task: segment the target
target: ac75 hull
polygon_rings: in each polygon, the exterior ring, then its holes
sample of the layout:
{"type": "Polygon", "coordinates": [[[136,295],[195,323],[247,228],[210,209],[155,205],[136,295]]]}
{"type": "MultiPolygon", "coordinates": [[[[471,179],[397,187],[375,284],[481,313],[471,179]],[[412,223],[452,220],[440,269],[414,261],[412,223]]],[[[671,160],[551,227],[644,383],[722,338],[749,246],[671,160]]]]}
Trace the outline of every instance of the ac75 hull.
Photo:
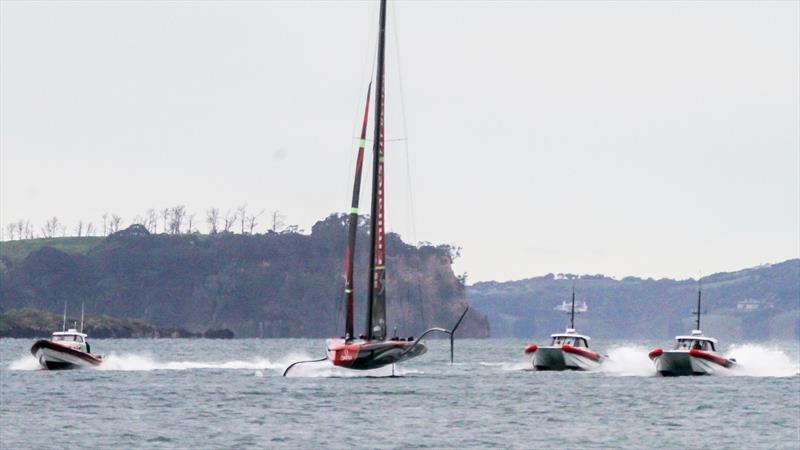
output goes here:
{"type": "Polygon", "coordinates": [[[55,343],[48,340],[38,340],[31,348],[31,352],[37,359],[40,365],[45,368],[51,370],[58,370],[84,368],[97,366],[102,363],[102,359],[95,355],[76,349],[55,343]]]}
{"type": "Polygon", "coordinates": [[[402,362],[426,353],[427,349],[424,345],[415,341],[388,340],[384,341],[346,341],[342,339],[328,339],[327,345],[328,358],[334,365],[357,370],[367,370],[379,368],[388,365],[402,362]]]}

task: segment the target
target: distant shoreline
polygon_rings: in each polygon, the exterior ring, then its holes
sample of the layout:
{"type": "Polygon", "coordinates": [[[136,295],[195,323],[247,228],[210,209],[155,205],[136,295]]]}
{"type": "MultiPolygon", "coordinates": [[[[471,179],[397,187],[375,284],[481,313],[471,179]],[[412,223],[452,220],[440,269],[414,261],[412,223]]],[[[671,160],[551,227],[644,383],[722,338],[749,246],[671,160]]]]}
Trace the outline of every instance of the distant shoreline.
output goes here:
{"type": "MultiPolygon", "coordinates": [[[[235,337],[233,331],[226,329],[218,329],[195,333],[181,328],[160,328],[138,319],[123,319],[106,316],[87,316],[84,323],[84,330],[92,339],[115,338],[160,339],[204,338],[213,339],[231,339],[235,337]]],[[[33,339],[50,337],[53,331],[61,330],[63,321],[62,317],[51,312],[32,308],[23,308],[4,311],[0,313],[0,338],[24,338],[33,339]]],[[[79,318],[67,317],[67,324],[78,324],[79,318]]]]}

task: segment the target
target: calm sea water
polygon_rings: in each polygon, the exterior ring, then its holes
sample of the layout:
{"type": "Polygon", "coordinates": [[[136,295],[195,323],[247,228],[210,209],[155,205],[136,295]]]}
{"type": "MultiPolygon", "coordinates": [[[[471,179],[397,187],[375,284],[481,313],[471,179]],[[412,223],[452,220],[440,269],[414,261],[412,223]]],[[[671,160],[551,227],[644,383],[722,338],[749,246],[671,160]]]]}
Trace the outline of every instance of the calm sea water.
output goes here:
{"type": "Polygon", "coordinates": [[[461,340],[456,342],[456,365],[448,365],[447,341],[431,341],[429,353],[398,367],[394,378],[389,370],[371,374],[335,371],[326,365],[308,366],[289,379],[279,376],[286,364],[299,358],[323,356],[322,340],[93,340],[93,351],[108,355],[104,368],[55,372],[38,370],[35,360],[27,354],[31,340],[0,339],[0,445],[3,449],[54,448],[64,445],[74,448],[221,448],[225,447],[352,448],[430,447],[435,448],[610,448],[800,448],[800,348],[796,342],[733,345],[728,352],[739,360],[743,369],[730,376],[664,378],[655,376],[646,352],[654,343],[597,342],[594,347],[614,359],[602,372],[529,372],[523,352],[524,340],[461,340]]]}

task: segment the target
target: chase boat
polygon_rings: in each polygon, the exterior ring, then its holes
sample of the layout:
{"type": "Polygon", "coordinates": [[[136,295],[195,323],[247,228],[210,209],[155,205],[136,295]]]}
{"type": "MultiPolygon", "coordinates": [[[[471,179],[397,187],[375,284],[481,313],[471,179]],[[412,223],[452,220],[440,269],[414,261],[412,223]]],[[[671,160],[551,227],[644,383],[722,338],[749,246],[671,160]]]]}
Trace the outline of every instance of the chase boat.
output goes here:
{"type": "Polygon", "coordinates": [[[693,330],[690,336],[677,336],[675,348],[671,350],[664,350],[656,348],[649,352],[650,359],[654,361],[657,371],[660,375],[667,376],[696,375],[707,375],[717,373],[733,367],[736,363],[735,359],[729,359],[716,352],[717,340],[703,335],[700,330],[693,330]]]}
{"type": "Polygon", "coordinates": [[[696,329],[688,336],[677,336],[675,347],[671,350],[664,350],[660,348],[655,348],[649,352],[650,359],[654,362],[657,372],[663,376],[702,375],[709,375],[728,370],[736,365],[736,359],[728,358],[717,352],[717,340],[703,335],[700,326],[701,289],[698,289],[698,298],[696,315],[696,329]]]}
{"type": "Polygon", "coordinates": [[[74,329],[70,329],[66,331],[54,332],[50,340],[40,340],[34,343],[30,351],[37,359],[40,365],[46,369],[53,370],[99,366],[102,362],[102,356],[90,353],[90,345],[87,339],[87,335],[74,329]]]}
{"type": "Polygon", "coordinates": [[[575,293],[573,284],[572,305],[570,309],[570,327],[563,333],[551,334],[551,345],[539,347],[535,344],[528,345],[524,350],[525,354],[530,356],[533,369],[544,371],[583,370],[590,370],[598,368],[604,358],[599,354],[589,349],[590,337],[578,334],[574,328],[575,302],[575,293]]]}
{"type": "Polygon", "coordinates": [[[589,349],[588,342],[590,338],[584,335],[577,334],[574,328],[568,328],[565,333],[551,334],[552,341],[551,345],[539,347],[534,343],[525,348],[525,353],[531,357],[532,366],[537,370],[553,370],[557,371],[566,370],[590,370],[598,368],[603,359],[601,355],[589,349]]]}

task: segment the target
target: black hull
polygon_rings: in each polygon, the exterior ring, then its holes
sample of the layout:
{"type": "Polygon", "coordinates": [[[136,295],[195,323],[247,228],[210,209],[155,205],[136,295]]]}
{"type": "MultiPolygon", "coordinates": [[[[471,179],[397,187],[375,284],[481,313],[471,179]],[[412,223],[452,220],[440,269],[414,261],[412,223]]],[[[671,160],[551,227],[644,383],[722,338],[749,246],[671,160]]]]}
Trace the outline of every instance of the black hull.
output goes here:
{"type": "Polygon", "coordinates": [[[71,370],[80,368],[81,367],[74,364],[58,362],[48,361],[42,361],[39,363],[43,364],[46,369],[51,370],[71,370]]]}
{"type": "Polygon", "coordinates": [[[534,366],[534,368],[538,371],[582,371],[582,369],[576,367],[566,366],[567,365],[555,368],[550,366],[534,366]]]}
{"type": "Polygon", "coordinates": [[[331,343],[328,349],[329,359],[337,366],[357,370],[368,370],[375,369],[389,365],[403,362],[426,353],[427,349],[424,345],[416,341],[386,340],[388,341],[363,341],[346,343],[342,341],[331,343]]]}
{"type": "Polygon", "coordinates": [[[377,346],[377,348],[365,349],[360,350],[356,359],[350,367],[356,370],[367,370],[379,368],[387,365],[399,363],[408,360],[426,353],[427,349],[423,344],[417,344],[411,351],[407,351],[409,346],[377,346]]]}

